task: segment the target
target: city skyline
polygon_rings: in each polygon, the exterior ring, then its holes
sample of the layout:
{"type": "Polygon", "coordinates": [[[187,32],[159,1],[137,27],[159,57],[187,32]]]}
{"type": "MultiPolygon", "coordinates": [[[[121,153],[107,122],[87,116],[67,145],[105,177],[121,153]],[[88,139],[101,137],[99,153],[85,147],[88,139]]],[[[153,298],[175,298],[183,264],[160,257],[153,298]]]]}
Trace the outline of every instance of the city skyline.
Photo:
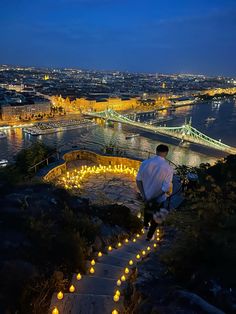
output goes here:
{"type": "Polygon", "coordinates": [[[201,74],[209,76],[228,76],[235,77],[236,69],[236,63],[234,59],[236,44],[234,40],[236,33],[236,3],[230,0],[224,1],[210,1],[206,3],[202,0],[197,3],[193,1],[170,1],[159,3],[152,0],[146,1],[144,6],[143,1],[121,1],[117,2],[108,0],[78,0],[42,1],[35,3],[25,0],[18,2],[14,0],[9,3],[4,0],[0,5],[0,24],[4,32],[1,33],[0,38],[3,48],[0,53],[0,63],[27,66],[61,68],[75,68],[93,70],[137,72],[142,73],[186,73],[201,74]]]}
{"type": "Polygon", "coordinates": [[[147,75],[168,76],[187,76],[212,78],[217,77],[228,78],[232,79],[236,78],[236,72],[235,75],[218,75],[220,74],[210,75],[205,73],[175,72],[161,72],[139,71],[133,71],[114,69],[106,69],[86,68],[82,68],[78,66],[64,67],[66,66],[38,66],[31,64],[19,64],[15,63],[17,64],[0,64],[0,67],[5,68],[3,67],[15,69],[19,68],[26,69],[33,69],[45,71],[62,70],[60,71],[67,70],[72,70],[84,72],[94,72],[101,73],[123,73],[132,74],[147,75]]]}

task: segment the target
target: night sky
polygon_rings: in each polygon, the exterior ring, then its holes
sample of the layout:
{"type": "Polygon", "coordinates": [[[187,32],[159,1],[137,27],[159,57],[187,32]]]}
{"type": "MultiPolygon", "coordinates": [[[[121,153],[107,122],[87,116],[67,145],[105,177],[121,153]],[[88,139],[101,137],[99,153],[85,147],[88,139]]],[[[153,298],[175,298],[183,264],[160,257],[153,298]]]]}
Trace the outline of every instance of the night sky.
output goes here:
{"type": "Polygon", "coordinates": [[[115,70],[139,72],[178,73],[196,73],[212,75],[227,75],[236,77],[236,0],[102,0],[0,0],[0,64],[11,64],[62,67],[77,67],[82,69],[115,70]]]}

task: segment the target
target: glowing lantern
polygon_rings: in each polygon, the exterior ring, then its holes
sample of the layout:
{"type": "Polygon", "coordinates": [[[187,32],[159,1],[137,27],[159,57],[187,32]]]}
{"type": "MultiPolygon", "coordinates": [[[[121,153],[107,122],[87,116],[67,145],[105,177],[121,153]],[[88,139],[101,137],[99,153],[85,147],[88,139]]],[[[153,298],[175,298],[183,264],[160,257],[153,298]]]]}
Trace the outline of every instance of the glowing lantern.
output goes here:
{"type": "Polygon", "coordinates": [[[69,288],[69,290],[72,294],[75,290],[75,289],[74,285],[71,285],[69,288]]]}
{"type": "Polygon", "coordinates": [[[137,259],[140,259],[140,255],[138,253],[136,256],[137,259]]]}
{"type": "Polygon", "coordinates": [[[109,251],[112,251],[112,247],[110,245],[108,248],[109,251]]]}
{"type": "Polygon", "coordinates": [[[94,266],[96,263],[94,259],[91,261],[91,265],[94,266]]]}
{"type": "Polygon", "coordinates": [[[133,265],[133,261],[131,259],[129,262],[129,265],[133,265]]]}
{"type": "Polygon", "coordinates": [[[125,275],[122,275],[121,277],[121,281],[125,281],[126,279],[125,275]]]}
{"type": "Polygon", "coordinates": [[[52,311],[52,314],[59,314],[59,311],[56,306],[52,311]]]}
{"type": "Polygon", "coordinates": [[[125,271],[125,273],[128,274],[129,272],[129,270],[126,266],[125,271]]]}
{"type": "Polygon", "coordinates": [[[145,250],[143,250],[142,253],[143,257],[146,253],[145,250]]]}
{"type": "Polygon", "coordinates": [[[119,295],[115,294],[113,297],[114,302],[118,302],[119,300],[119,295]]]}
{"type": "Polygon", "coordinates": [[[121,284],[121,280],[119,280],[121,279],[117,280],[117,286],[120,286],[121,284]]]}
{"type": "Polygon", "coordinates": [[[59,300],[63,299],[63,295],[64,296],[62,292],[60,291],[59,293],[58,291],[57,298],[59,300]]]}
{"type": "Polygon", "coordinates": [[[81,280],[82,277],[80,273],[78,273],[76,277],[78,279],[76,280],[81,280]]]}
{"type": "Polygon", "coordinates": [[[98,252],[98,257],[102,257],[102,252],[98,252]]]}
{"type": "Polygon", "coordinates": [[[94,274],[95,270],[92,266],[89,271],[91,274],[94,274]]]}

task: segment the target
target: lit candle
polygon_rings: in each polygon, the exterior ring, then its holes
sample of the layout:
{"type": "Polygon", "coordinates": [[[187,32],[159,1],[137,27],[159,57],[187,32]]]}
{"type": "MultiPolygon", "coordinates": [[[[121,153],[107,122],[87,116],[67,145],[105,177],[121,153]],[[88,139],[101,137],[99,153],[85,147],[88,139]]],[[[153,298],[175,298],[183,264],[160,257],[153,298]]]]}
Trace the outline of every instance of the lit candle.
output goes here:
{"type": "Polygon", "coordinates": [[[59,309],[58,311],[57,307],[54,307],[53,311],[52,309],[52,314],[59,314],[59,309]]]}
{"type": "Polygon", "coordinates": [[[125,275],[122,275],[121,277],[121,281],[125,281],[126,279],[125,275]]]}
{"type": "Polygon", "coordinates": [[[119,297],[116,293],[113,297],[114,302],[118,302],[119,301],[119,297]]]}
{"type": "Polygon", "coordinates": [[[138,253],[136,256],[137,259],[140,259],[140,255],[138,253]]]}
{"type": "Polygon", "coordinates": [[[123,246],[122,245],[119,241],[118,246],[119,247],[123,246]]]}
{"type": "Polygon", "coordinates": [[[136,242],[136,239],[134,237],[133,242],[136,242]]]}
{"type": "Polygon", "coordinates": [[[133,260],[130,260],[129,263],[129,265],[133,265],[133,260]]]}
{"type": "Polygon", "coordinates": [[[58,292],[57,297],[58,301],[59,300],[63,299],[63,295],[64,296],[62,292],[63,291],[58,292]]]}
{"type": "Polygon", "coordinates": [[[71,285],[69,288],[69,290],[72,294],[75,290],[75,289],[74,285],[71,285]]]}
{"type": "Polygon", "coordinates": [[[120,286],[121,284],[121,280],[119,280],[121,279],[117,280],[117,286],[120,286]]]}
{"type": "Polygon", "coordinates": [[[98,257],[102,257],[102,252],[98,252],[98,257]]]}
{"type": "Polygon", "coordinates": [[[119,314],[119,313],[115,308],[112,312],[112,314],[119,314]]]}
{"type": "Polygon", "coordinates": [[[156,242],[155,244],[154,242],[153,247],[156,248],[157,246],[156,242]]]}
{"type": "Polygon", "coordinates": [[[90,269],[90,273],[93,274],[94,274],[95,270],[92,266],[90,269]]]}
{"type": "Polygon", "coordinates": [[[96,263],[94,259],[91,261],[91,265],[94,266],[96,263]]]}
{"type": "Polygon", "coordinates": [[[109,251],[112,251],[112,247],[110,245],[108,248],[109,251]]]}
{"type": "Polygon", "coordinates": [[[120,291],[117,289],[115,293],[116,295],[120,296],[120,291]]]}
{"type": "Polygon", "coordinates": [[[149,252],[151,250],[150,246],[148,246],[147,249],[149,252]]]}
{"type": "Polygon", "coordinates": [[[126,266],[125,271],[125,273],[128,274],[129,272],[129,270],[126,266]]]}
{"type": "Polygon", "coordinates": [[[76,277],[78,279],[76,280],[81,280],[82,277],[80,273],[78,273],[76,277]]]}
{"type": "Polygon", "coordinates": [[[146,253],[145,250],[143,250],[142,253],[143,257],[146,253]]]}

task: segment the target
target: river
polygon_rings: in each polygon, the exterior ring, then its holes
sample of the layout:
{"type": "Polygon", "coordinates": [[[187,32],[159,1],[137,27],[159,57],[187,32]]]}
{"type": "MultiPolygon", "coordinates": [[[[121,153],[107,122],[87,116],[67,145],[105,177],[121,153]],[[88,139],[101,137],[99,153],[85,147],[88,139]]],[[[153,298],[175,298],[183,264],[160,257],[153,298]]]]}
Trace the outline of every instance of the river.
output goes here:
{"type": "MultiPolygon", "coordinates": [[[[100,148],[105,144],[112,142],[119,146],[126,148],[130,155],[135,155],[146,158],[148,154],[140,152],[136,150],[155,151],[156,146],[161,143],[168,143],[170,150],[168,158],[176,164],[183,164],[195,166],[203,162],[213,163],[217,159],[225,155],[221,152],[190,144],[188,148],[178,146],[179,141],[141,130],[136,129],[116,123],[113,128],[100,126],[100,125],[84,129],[78,129],[51,134],[35,137],[25,134],[21,128],[6,131],[7,135],[6,139],[0,139],[0,159],[5,159],[12,161],[16,153],[23,148],[30,146],[30,144],[36,141],[41,141],[51,146],[56,146],[60,151],[77,147],[90,149],[93,148],[100,148]],[[125,138],[128,133],[139,133],[141,136],[126,140],[125,138]]],[[[169,126],[179,126],[183,124],[186,119],[192,118],[192,125],[202,132],[215,139],[220,139],[227,144],[236,147],[236,101],[232,98],[200,103],[196,105],[178,108],[174,114],[174,119],[165,123],[169,126]],[[210,122],[206,122],[207,118],[212,118],[210,122]]]]}

